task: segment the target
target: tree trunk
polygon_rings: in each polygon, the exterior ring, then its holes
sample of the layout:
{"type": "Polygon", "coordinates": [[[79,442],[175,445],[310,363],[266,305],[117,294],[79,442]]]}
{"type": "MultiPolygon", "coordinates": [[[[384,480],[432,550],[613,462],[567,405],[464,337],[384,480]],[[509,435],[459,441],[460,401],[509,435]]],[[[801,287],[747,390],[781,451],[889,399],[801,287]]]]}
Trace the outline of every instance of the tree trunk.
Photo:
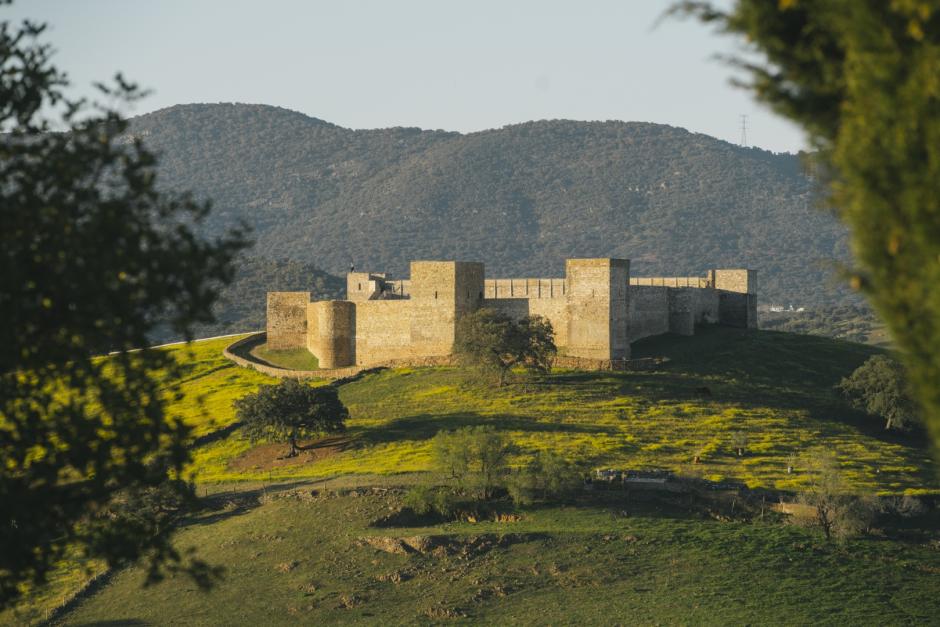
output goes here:
{"type": "Polygon", "coordinates": [[[290,450],[287,457],[290,458],[296,457],[298,453],[297,448],[296,436],[296,432],[292,432],[289,437],[290,450]]]}

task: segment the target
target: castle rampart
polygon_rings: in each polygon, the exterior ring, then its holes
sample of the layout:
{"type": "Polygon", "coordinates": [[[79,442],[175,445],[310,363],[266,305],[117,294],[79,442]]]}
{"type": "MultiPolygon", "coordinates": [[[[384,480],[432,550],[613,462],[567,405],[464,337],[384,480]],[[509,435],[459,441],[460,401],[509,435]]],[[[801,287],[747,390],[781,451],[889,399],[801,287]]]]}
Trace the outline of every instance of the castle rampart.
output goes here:
{"type": "Polygon", "coordinates": [[[348,300],[311,302],[309,292],[273,292],[268,294],[268,346],[278,349],[305,347],[318,357],[322,368],[331,368],[450,356],[457,322],[461,316],[486,306],[516,318],[540,314],[551,322],[560,354],[570,359],[610,364],[630,357],[630,343],[642,338],[665,333],[692,335],[697,325],[714,323],[756,328],[756,272],[742,269],[710,270],[705,277],[630,277],[628,259],[567,259],[564,278],[485,279],[483,263],[436,261],[412,261],[410,279],[393,281],[386,273],[350,272],[347,277],[348,300]]]}

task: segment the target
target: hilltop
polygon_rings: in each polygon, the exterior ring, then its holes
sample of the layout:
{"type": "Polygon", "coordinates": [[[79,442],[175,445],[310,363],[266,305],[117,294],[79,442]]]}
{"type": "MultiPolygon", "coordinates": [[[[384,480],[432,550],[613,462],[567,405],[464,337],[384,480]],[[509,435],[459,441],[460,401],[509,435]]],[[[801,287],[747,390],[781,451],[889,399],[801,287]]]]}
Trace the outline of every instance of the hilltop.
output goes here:
{"type": "MultiPolygon", "coordinates": [[[[527,383],[496,389],[480,387],[455,368],[394,369],[368,374],[339,388],[351,415],[346,436],[326,441],[293,460],[278,460],[284,445],[249,443],[237,430],[231,402],[272,379],[226,361],[219,353],[234,337],[168,348],[187,366],[180,399],[170,409],[193,426],[197,443],[193,467],[205,508],[184,523],[178,542],[227,571],[219,589],[205,597],[179,575],[141,591],[144,568],[138,565],[118,573],[64,619],[66,623],[184,620],[194,624],[224,624],[245,620],[285,624],[295,621],[411,622],[466,618],[521,623],[540,607],[546,622],[609,623],[610,616],[634,616],[639,622],[774,622],[784,615],[790,622],[901,622],[927,619],[937,611],[933,577],[940,569],[935,516],[841,545],[825,545],[814,532],[787,526],[759,500],[746,508],[746,494],[699,502],[687,495],[587,493],[570,501],[507,510],[505,520],[378,523],[402,506],[402,489],[431,468],[430,440],[439,430],[489,423],[509,436],[519,448],[514,464],[547,447],[600,468],[659,468],[711,480],[729,480],[772,491],[795,491],[809,479],[805,469],[786,470],[794,456],[817,446],[835,453],[851,489],[891,494],[938,494],[935,469],[919,437],[885,434],[878,423],[848,408],[832,386],[879,349],[855,343],[787,333],[710,327],[693,337],[662,336],[635,343],[634,355],[668,357],[657,370],[642,372],[556,372],[527,383]],[[747,433],[746,454],[737,456],[732,438],[747,433]],[[742,589],[756,584],[768,593],[757,600],[742,589]],[[399,549],[402,537],[424,549],[399,549]]],[[[22,608],[34,618],[69,596],[99,565],[77,561],[58,572],[50,586],[22,608]]]]}
{"type": "Polygon", "coordinates": [[[713,267],[751,267],[759,270],[763,302],[810,304],[849,302],[853,297],[830,281],[832,261],[848,259],[845,231],[832,216],[816,209],[812,185],[796,156],[737,146],[703,135],[664,125],[630,122],[537,121],[469,134],[411,128],[352,130],[284,109],[260,105],[197,104],[175,106],[132,119],[132,130],[161,155],[161,184],[190,190],[215,201],[208,231],[216,232],[243,219],[255,229],[257,255],[312,263],[330,274],[341,274],[350,266],[405,275],[409,259],[446,258],[484,260],[492,276],[558,276],[565,257],[617,256],[633,259],[633,275],[688,275],[713,267]]]}

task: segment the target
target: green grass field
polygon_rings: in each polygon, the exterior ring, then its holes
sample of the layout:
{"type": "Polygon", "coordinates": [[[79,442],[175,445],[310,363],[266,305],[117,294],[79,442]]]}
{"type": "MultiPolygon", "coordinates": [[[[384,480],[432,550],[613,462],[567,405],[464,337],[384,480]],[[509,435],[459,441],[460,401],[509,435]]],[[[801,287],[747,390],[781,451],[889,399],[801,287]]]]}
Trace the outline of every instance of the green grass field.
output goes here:
{"type": "Polygon", "coordinates": [[[121,572],[105,587],[67,616],[64,624],[209,625],[482,623],[491,624],[927,624],[940,615],[940,550],[922,541],[891,537],[825,545],[818,535],[767,519],[748,522],[717,522],[688,511],[680,505],[602,493],[570,504],[517,509],[518,522],[449,523],[419,528],[377,528],[369,525],[398,505],[399,496],[370,494],[313,500],[277,499],[261,504],[244,497],[225,506],[222,499],[178,533],[178,545],[198,547],[199,557],[226,567],[225,579],[210,593],[200,592],[186,577],[174,576],[157,585],[143,589],[144,569],[135,567],[121,572]],[[443,548],[427,553],[393,554],[374,548],[359,538],[384,536],[395,539],[426,535],[443,548]]]}
{"type": "MultiPolygon", "coordinates": [[[[141,590],[142,570],[128,568],[66,618],[71,625],[115,621],[125,624],[262,624],[304,622],[410,623],[466,618],[483,622],[777,623],[916,622],[936,616],[940,566],[937,540],[869,539],[829,547],[811,533],[776,523],[718,523],[681,508],[649,505],[622,518],[623,503],[584,503],[524,509],[519,523],[451,523],[428,529],[374,529],[367,523],[396,505],[398,497],[370,496],[309,501],[281,500],[259,504],[249,496],[272,483],[339,487],[408,485],[431,467],[430,440],[439,430],[486,423],[506,432],[519,447],[518,464],[540,449],[551,448],[597,467],[662,468],[712,479],[740,479],[752,486],[795,489],[808,478],[799,466],[789,475],[785,467],[801,453],[819,446],[834,452],[854,489],[887,493],[938,493],[935,467],[916,437],[887,436],[874,421],[848,409],[832,387],[875,351],[871,346],[785,333],[708,328],[694,338],[662,337],[634,345],[634,356],[666,356],[670,360],[653,372],[559,372],[497,389],[481,386],[457,368],[387,369],[341,386],[340,395],[351,411],[348,436],[322,453],[271,465],[282,445],[252,445],[234,428],[232,401],[274,380],[226,361],[220,353],[235,337],[167,348],[185,365],[181,399],[172,401],[169,412],[193,425],[195,436],[211,442],[195,448],[190,473],[217,506],[182,528],[179,546],[197,546],[201,557],[227,568],[227,579],[207,597],[183,578],[141,590]],[[390,555],[358,544],[357,537],[376,534],[396,535],[444,534],[458,544],[469,535],[519,533],[526,539],[476,555],[390,555]],[[746,453],[738,457],[732,446],[732,434],[747,433],[746,453]],[[218,509],[226,490],[240,503],[218,509]]],[[[75,592],[102,564],[76,561],[61,564],[51,585],[36,591],[15,613],[0,613],[0,623],[34,622],[75,592]]]]}
{"type": "MultiPolygon", "coordinates": [[[[792,459],[815,447],[825,447],[837,455],[847,478],[856,488],[887,493],[937,491],[936,474],[927,451],[913,439],[884,434],[875,422],[849,409],[832,387],[874,352],[872,347],[824,338],[772,332],[709,327],[693,338],[664,337],[635,344],[634,356],[667,356],[671,360],[655,372],[617,373],[557,372],[530,382],[497,389],[478,386],[457,368],[389,369],[342,386],[341,397],[351,411],[348,442],[328,455],[274,467],[242,463],[253,446],[236,432],[195,451],[192,469],[199,482],[318,478],[349,474],[390,475],[430,470],[430,439],[441,429],[489,423],[509,434],[522,452],[516,463],[542,448],[552,448],[598,467],[631,468],[664,468],[712,479],[738,479],[754,486],[782,489],[796,488],[807,479],[797,463],[794,474],[785,472],[792,459]],[[745,432],[748,442],[744,456],[737,456],[731,444],[734,433],[745,432]],[[707,386],[710,397],[695,391],[707,386]]],[[[234,422],[231,401],[269,379],[260,374],[231,365],[219,355],[227,340],[197,343],[192,347],[193,373],[183,386],[187,399],[173,407],[203,434],[234,422]]]]}
{"type": "Polygon", "coordinates": [[[318,360],[314,355],[304,348],[298,349],[274,350],[268,348],[264,343],[251,350],[251,354],[255,357],[272,365],[293,370],[317,370],[319,366],[318,360]]]}

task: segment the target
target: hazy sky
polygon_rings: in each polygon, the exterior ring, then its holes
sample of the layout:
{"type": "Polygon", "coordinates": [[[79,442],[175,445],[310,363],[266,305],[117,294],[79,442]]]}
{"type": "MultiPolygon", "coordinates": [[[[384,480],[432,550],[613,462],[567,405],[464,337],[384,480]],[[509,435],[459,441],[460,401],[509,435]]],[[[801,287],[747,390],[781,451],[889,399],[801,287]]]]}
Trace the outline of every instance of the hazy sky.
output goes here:
{"type": "Polygon", "coordinates": [[[741,137],[740,114],[748,114],[748,143],[776,151],[795,151],[804,146],[802,133],[755,102],[746,91],[728,85],[733,71],[713,56],[735,52],[735,43],[692,21],[667,20],[654,28],[667,0],[530,1],[286,0],[18,0],[12,8],[0,8],[0,15],[37,18],[51,24],[47,39],[57,49],[56,64],[70,74],[76,94],[88,94],[92,83],[120,72],[154,91],[133,113],[141,113],[184,102],[240,102],[279,105],[350,128],[409,126],[467,132],[535,119],[622,120],[671,124],[738,143],[741,137]]]}

